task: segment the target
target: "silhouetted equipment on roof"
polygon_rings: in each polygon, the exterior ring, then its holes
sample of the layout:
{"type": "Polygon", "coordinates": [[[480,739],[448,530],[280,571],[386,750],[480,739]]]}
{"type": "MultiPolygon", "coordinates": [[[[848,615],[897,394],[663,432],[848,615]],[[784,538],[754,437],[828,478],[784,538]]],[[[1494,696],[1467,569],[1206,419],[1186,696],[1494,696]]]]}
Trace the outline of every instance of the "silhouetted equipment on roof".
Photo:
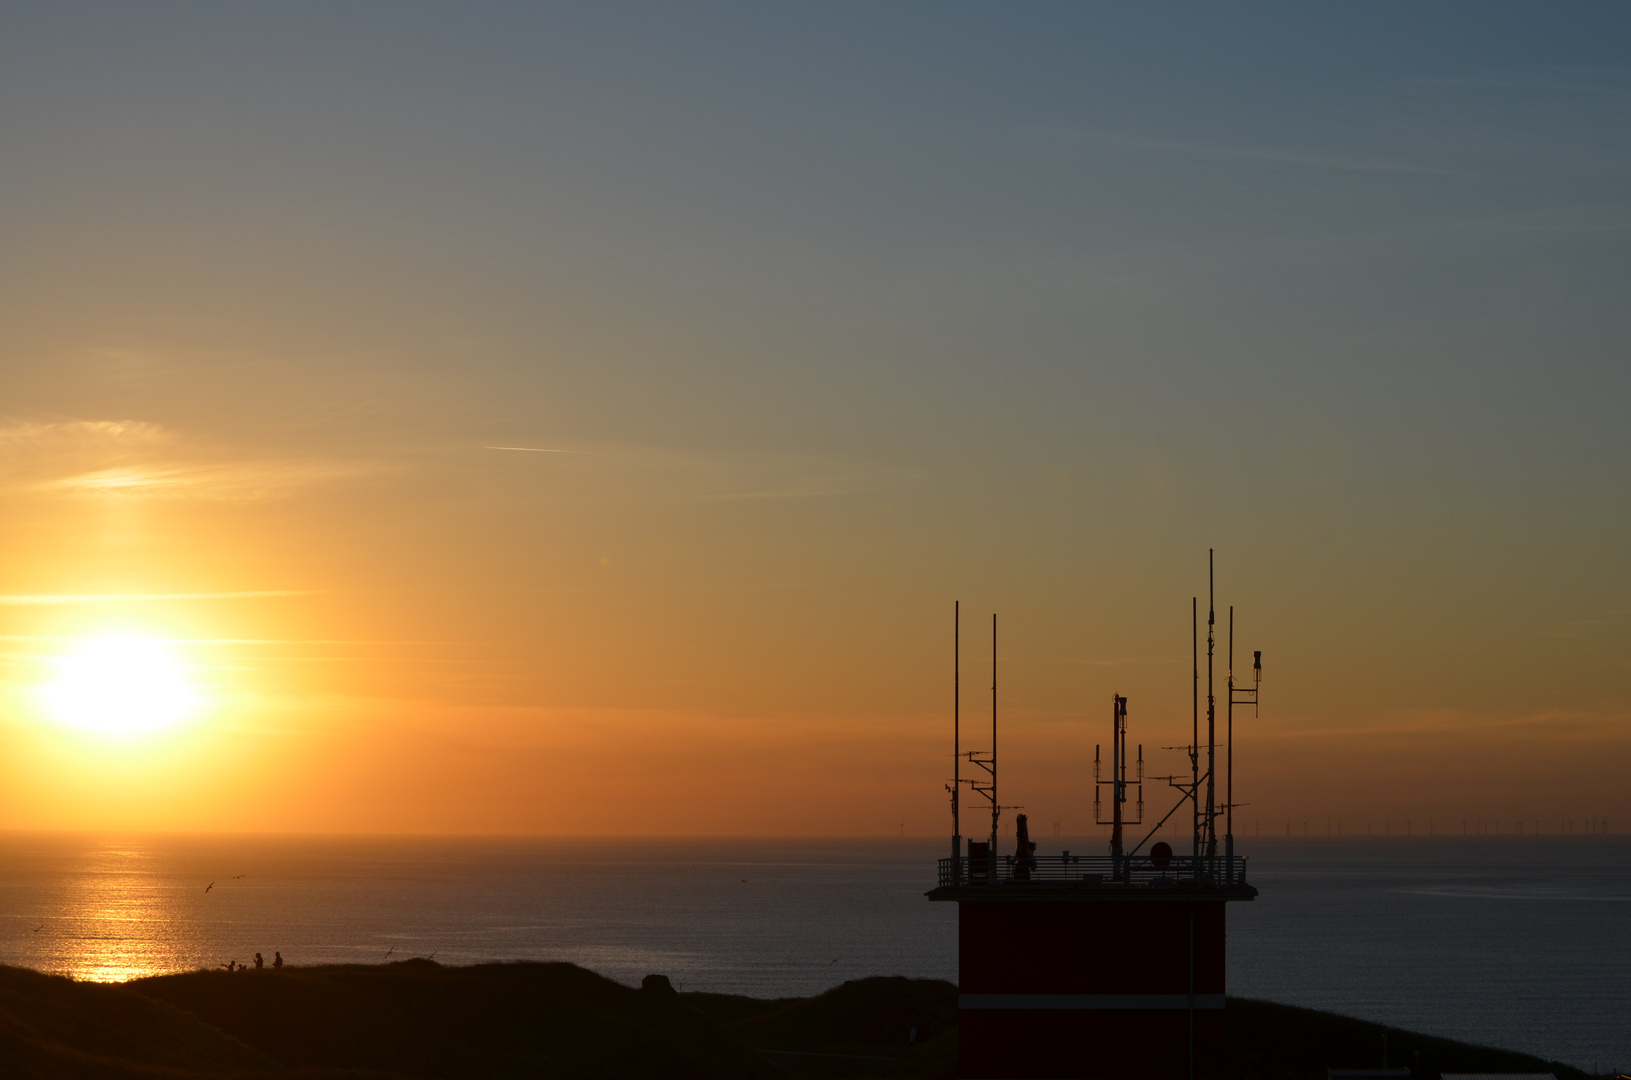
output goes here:
{"type": "Polygon", "coordinates": [[[1110,845],[1112,856],[1118,859],[1123,853],[1123,825],[1142,825],[1144,805],[1143,790],[1144,768],[1142,744],[1139,745],[1135,783],[1138,791],[1135,816],[1128,817],[1124,809],[1130,784],[1127,777],[1127,698],[1117,694],[1113,696],[1112,718],[1113,732],[1110,780],[1101,779],[1100,747],[1096,745],[1094,765],[1095,790],[1094,795],[1095,824],[1112,826],[1110,845]],[[1103,815],[1100,794],[1105,785],[1111,786],[1111,817],[1107,820],[1103,815]]]}
{"type": "Polygon", "coordinates": [[[1229,609],[1229,648],[1223,760],[1219,762],[1214,684],[1215,605],[1208,595],[1206,742],[1200,740],[1198,598],[1191,602],[1194,649],[1192,728],[1188,775],[1162,777],[1180,797],[1137,843],[1128,844],[1127,826],[1144,826],[1143,752],[1130,753],[1127,697],[1114,694],[1108,779],[1102,773],[1101,747],[1094,751],[1095,818],[1112,829],[1107,855],[1038,854],[1024,813],[1017,816],[1013,855],[998,854],[1000,810],[997,793],[996,623],[993,615],[992,750],[962,750],[954,608],[954,776],[948,785],[953,813],[952,855],[939,861],[938,884],[928,898],[959,903],[959,1074],[965,1077],[1142,1077],[1148,1080],[1221,1080],[1224,1074],[1225,904],[1256,897],[1233,843],[1232,742],[1234,704],[1257,705],[1262,653],[1255,652],[1251,687],[1236,687],[1233,672],[1233,607],[1229,609]],[[959,831],[959,795],[963,785],[987,801],[991,814],[990,839],[965,843],[959,831]],[[1191,851],[1179,855],[1164,841],[1145,847],[1185,805],[1191,812],[1191,851]],[[971,779],[960,775],[964,759],[979,769],[971,779]],[[1217,801],[1218,764],[1224,765],[1222,801],[1217,801]]]}
{"type": "Polygon", "coordinates": [[[1014,880],[1028,881],[1037,866],[1035,854],[1037,844],[1029,839],[1027,814],[1018,814],[1016,821],[1016,854],[1014,860],[1014,880]]]}

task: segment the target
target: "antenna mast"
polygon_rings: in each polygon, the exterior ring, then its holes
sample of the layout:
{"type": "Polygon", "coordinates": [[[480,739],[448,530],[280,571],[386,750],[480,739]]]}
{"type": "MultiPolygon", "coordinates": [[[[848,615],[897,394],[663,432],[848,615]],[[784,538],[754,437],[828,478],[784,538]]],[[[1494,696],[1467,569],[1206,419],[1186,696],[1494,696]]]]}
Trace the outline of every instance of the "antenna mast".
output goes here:
{"type": "MultiPolygon", "coordinates": [[[[1111,841],[1112,873],[1116,880],[1124,880],[1126,871],[1124,825],[1143,825],[1143,792],[1144,766],[1141,743],[1138,748],[1136,780],[1138,787],[1136,814],[1129,816],[1124,809],[1129,785],[1127,774],[1130,755],[1127,734],[1127,697],[1115,694],[1112,703],[1113,737],[1109,780],[1102,779],[1099,745],[1095,749],[1095,823],[1112,825],[1111,841]],[[1111,815],[1109,821],[1104,821],[1100,793],[1107,784],[1111,789],[1111,815]]],[[[1134,855],[1142,846],[1142,841],[1132,850],[1134,855]]]]}
{"type": "Polygon", "coordinates": [[[1256,718],[1258,706],[1258,694],[1262,678],[1261,651],[1254,651],[1253,682],[1250,688],[1237,688],[1233,676],[1233,649],[1234,629],[1233,606],[1229,607],[1229,660],[1226,741],[1226,821],[1225,854],[1230,857],[1227,863],[1231,885],[1234,871],[1233,854],[1232,812],[1234,805],[1232,794],[1232,716],[1234,704],[1252,704],[1256,718]]]}
{"type": "Polygon", "coordinates": [[[1209,549],[1209,607],[1208,630],[1208,760],[1205,833],[1206,831],[1206,854],[1209,858],[1217,855],[1215,784],[1215,705],[1213,670],[1215,611],[1215,580],[1213,566],[1213,549],[1209,549]]]}
{"type": "Polygon", "coordinates": [[[1199,687],[1198,646],[1198,597],[1192,597],[1192,667],[1193,671],[1192,694],[1192,738],[1188,749],[1192,770],[1192,781],[1189,792],[1192,809],[1192,855],[1199,857],[1201,845],[1200,834],[1201,813],[1195,796],[1199,789],[1198,748],[1198,709],[1199,687]]]}
{"type": "MultiPolygon", "coordinates": [[[[997,717],[996,652],[996,614],[992,615],[992,742],[990,751],[972,750],[962,752],[960,744],[960,658],[954,658],[954,748],[957,770],[951,783],[954,835],[953,867],[960,866],[961,850],[959,791],[961,784],[968,784],[972,793],[989,801],[991,810],[991,831],[988,843],[968,839],[968,866],[971,877],[990,873],[986,858],[994,859],[1001,808],[997,799],[996,736],[997,717]],[[965,758],[985,773],[983,777],[977,772],[967,778],[960,777],[960,762],[965,758]],[[978,856],[976,848],[985,848],[985,857],[978,856]]],[[[954,609],[954,640],[960,623],[960,605],[954,609]]],[[[954,641],[954,652],[958,651],[954,641]]]]}
{"type": "MultiPolygon", "coordinates": [[[[1249,689],[1235,686],[1233,675],[1233,606],[1229,607],[1228,706],[1225,735],[1225,789],[1221,806],[1216,799],[1216,699],[1213,692],[1215,644],[1215,580],[1213,551],[1209,548],[1208,558],[1209,584],[1207,695],[1208,739],[1206,749],[1207,768],[1200,770],[1199,717],[1199,658],[1198,597],[1192,597],[1192,736],[1188,747],[1165,747],[1170,750],[1188,750],[1191,767],[1188,785],[1177,775],[1158,777],[1182,794],[1180,800],[1157,822],[1154,829],[1125,854],[1133,857],[1188,800],[1192,808],[1192,857],[1207,876],[1216,877],[1218,817],[1224,817],[1224,855],[1233,860],[1233,818],[1232,759],[1233,705],[1251,703],[1256,711],[1261,674],[1261,651],[1254,653],[1253,686],[1249,689]],[[1201,806],[1201,787],[1204,780],[1206,791],[1205,806],[1201,806]]],[[[1232,884],[1237,869],[1232,861],[1226,863],[1228,883],[1232,884]]]]}
{"type": "Polygon", "coordinates": [[[953,826],[951,854],[955,865],[961,854],[960,815],[960,669],[960,601],[954,601],[954,776],[950,791],[953,826]]]}
{"type": "Polygon", "coordinates": [[[993,612],[992,619],[992,745],[990,760],[991,786],[991,850],[993,854],[997,849],[1000,809],[997,788],[997,615],[993,612]]]}

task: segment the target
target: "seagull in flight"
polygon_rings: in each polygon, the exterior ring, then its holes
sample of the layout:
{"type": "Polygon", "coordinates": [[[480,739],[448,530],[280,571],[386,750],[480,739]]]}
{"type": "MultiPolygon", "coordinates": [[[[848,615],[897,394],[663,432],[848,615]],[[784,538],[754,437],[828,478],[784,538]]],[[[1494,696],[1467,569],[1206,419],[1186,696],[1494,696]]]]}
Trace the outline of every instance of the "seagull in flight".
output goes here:
{"type": "Polygon", "coordinates": [[[206,894],[213,889],[215,882],[212,881],[206,888],[204,891],[206,894]]]}
{"type": "Polygon", "coordinates": [[[33,933],[37,933],[43,928],[45,924],[41,923],[38,927],[36,927],[33,933]]]}
{"type": "Polygon", "coordinates": [[[388,951],[385,957],[387,960],[394,952],[394,945],[388,951]]]}

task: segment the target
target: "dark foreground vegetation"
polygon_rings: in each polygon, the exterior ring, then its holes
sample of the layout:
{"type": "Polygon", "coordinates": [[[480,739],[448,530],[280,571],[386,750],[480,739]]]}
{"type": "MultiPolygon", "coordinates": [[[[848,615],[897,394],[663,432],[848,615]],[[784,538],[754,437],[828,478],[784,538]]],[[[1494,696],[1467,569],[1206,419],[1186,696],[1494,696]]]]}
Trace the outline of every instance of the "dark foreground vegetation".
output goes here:
{"type": "MultiPolygon", "coordinates": [[[[849,982],[815,998],[768,1000],[700,993],[676,994],[662,978],[632,990],[572,965],[522,963],[451,967],[411,960],[383,966],[344,966],[249,972],[202,971],[111,986],[76,982],[23,969],[0,967],[0,1076],[11,1078],[207,1078],[271,1076],[309,1078],[672,1078],[942,1078],[956,1075],[956,989],[943,981],[875,978],[849,982]]],[[[1383,1027],[1339,1016],[1254,1001],[1230,1000],[1231,1074],[1265,1080],[1317,1080],[1328,1067],[1380,1065],[1383,1027]]],[[[1563,1080],[1582,1077],[1577,1070],[1521,1055],[1386,1029],[1390,1059],[1434,1080],[1440,1072],[1551,1071],[1563,1080]]]]}

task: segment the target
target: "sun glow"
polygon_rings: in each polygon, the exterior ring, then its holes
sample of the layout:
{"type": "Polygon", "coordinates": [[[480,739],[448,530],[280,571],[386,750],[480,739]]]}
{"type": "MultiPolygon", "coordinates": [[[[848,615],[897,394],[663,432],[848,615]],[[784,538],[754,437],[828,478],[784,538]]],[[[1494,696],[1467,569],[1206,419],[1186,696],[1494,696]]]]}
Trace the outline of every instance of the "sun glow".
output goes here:
{"type": "Polygon", "coordinates": [[[76,651],[60,660],[55,680],[43,689],[45,700],[57,718],[67,724],[109,736],[133,735],[160,729],[185,718],[199,705],[199,695],[187,681],[182,667],[162,641],[140,636],[106,636],[86,639],[76,651]]]}

